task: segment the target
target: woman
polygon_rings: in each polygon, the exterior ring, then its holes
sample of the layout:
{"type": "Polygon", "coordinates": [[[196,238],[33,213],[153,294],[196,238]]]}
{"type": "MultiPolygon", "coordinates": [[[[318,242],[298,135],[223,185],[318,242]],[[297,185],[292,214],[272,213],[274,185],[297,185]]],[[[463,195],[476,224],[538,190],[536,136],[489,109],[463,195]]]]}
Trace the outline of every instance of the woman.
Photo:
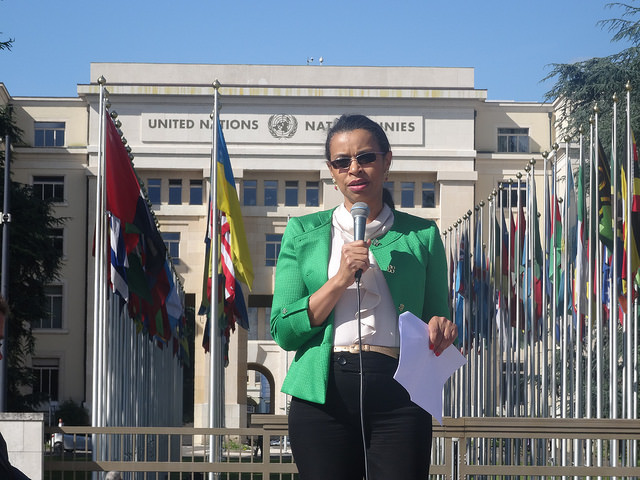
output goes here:
{"type": "Polygon", "coordinates": [[[289,431],[293,453],[302,480],[323,479],[362,479],[366,468],[369,479],[425,479],[428,475],[431,440],[431,416],[410,401],[408,392],[392,378],[398,364],[398,314],[410,311],[429,323],[431,349],[438,355],[456,339],[456,326],[448,320],[446,261],[443,246],[435,223],[394,210],[383,202],[383,185],[391,165],[392,155],[387,137],[379,125],[363,115],[343,115],[328,132],[325,148],[327,164],[335,185],[344,197],[344,203],[335,209],[291,219],[284,234],[277,266],[271,321],[272,336],[283,349],[297,351],[281,390],[292,396],[289,414],[289,431]],[[355,202],[365,202],[369,208],[365,240],[353,241],[353,220],[349,211],[355,202]],[[361,328],[357,324],[355,274],[361,270],[361,328]],[[360,353],[363,366],[363,409],[360,408],[360,353]]]}

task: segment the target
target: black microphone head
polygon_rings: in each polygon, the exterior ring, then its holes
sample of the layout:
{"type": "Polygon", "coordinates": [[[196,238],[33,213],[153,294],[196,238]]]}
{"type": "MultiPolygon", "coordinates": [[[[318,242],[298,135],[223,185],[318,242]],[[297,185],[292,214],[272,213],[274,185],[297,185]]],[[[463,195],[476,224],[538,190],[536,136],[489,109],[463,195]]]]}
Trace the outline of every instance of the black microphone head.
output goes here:
{"type": "Polygon", "coordinates": [[[363,202],[357,202],[355,203],[354,203],[350,211],[351,215],[355,218],[355,217],[364,216],[366,220],[369,216],[370,210],[367,204],[363,202]]]}

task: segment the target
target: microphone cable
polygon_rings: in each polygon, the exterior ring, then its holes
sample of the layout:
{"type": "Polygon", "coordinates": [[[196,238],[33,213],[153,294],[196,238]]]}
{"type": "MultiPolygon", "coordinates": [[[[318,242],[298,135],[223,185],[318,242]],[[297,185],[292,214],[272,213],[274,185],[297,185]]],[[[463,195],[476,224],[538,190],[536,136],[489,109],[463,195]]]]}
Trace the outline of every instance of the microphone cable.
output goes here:
{"type": "Polygon", "coordinates": [[[358,336],[359,356],[359,405],[360,415],[361,433],[363,445],[364,463],[364,479],[368,480],[369,476],[368,463],[368,456],[366,444],[366,436],[364,418],[364,382],[363,359],[362,344],[361,321],[361,300],[360,283],[361,275],[356,274],[356,285],[357,307],[358,336]]]}

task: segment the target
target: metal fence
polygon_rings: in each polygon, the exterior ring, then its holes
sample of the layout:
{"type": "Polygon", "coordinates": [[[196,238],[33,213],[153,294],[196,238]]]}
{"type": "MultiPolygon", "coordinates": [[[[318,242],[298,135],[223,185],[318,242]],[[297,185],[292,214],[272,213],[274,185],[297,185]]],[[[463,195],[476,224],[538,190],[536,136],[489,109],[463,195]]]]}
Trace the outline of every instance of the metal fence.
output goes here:
{"type": "MultiPolygon", "coordinates": [[[[94,478],[93,472],[121,471],[124,479],[146,480],[165,479],[193,480],[208,478],[208,472],[215,472],[215,479],[295,479],[297,470],[287,439],[286,416],[253,415],[253,427],[217,429],[202,428],[54,427],[45,429],[48,439],[44,462],[45,480],[94,478]],[[209,462],[209,446],[212,436],[218,436],[222,450],[216,462],[209,462]],[[85,436],[92,436],[93,443],[86,441],[85,436]],[[60,438],[67,439],[66,445],[60,443],[60,438]],[[58,442],[50,442],[54,433],[58,442]]],[[[466,418],[445,418],[443,425],[434,424],[431,476],[438,479],[491,478],[515,476],[564,477],[597,477],[640,478],[637,454],[637,443],[640,438],[640,420],[500,418],[466,418]]]]}

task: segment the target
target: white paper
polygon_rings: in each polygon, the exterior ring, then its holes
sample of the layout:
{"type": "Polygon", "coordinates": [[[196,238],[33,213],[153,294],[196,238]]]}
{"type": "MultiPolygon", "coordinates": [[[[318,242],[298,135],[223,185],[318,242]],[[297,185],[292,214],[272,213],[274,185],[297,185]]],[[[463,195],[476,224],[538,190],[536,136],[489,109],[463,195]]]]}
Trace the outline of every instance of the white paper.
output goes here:
{"type": "Polygon", "coordinates": [[[442,425],[442,397],[444,385],[454,372],[468,361],[453,344],[446,349],[438,357],[430,348],[428,325],[410,312],[405,312],[399,316],[400,350],[399,364],[393,377],[409,392],[411,400],[429,413],[442,425]]]}

